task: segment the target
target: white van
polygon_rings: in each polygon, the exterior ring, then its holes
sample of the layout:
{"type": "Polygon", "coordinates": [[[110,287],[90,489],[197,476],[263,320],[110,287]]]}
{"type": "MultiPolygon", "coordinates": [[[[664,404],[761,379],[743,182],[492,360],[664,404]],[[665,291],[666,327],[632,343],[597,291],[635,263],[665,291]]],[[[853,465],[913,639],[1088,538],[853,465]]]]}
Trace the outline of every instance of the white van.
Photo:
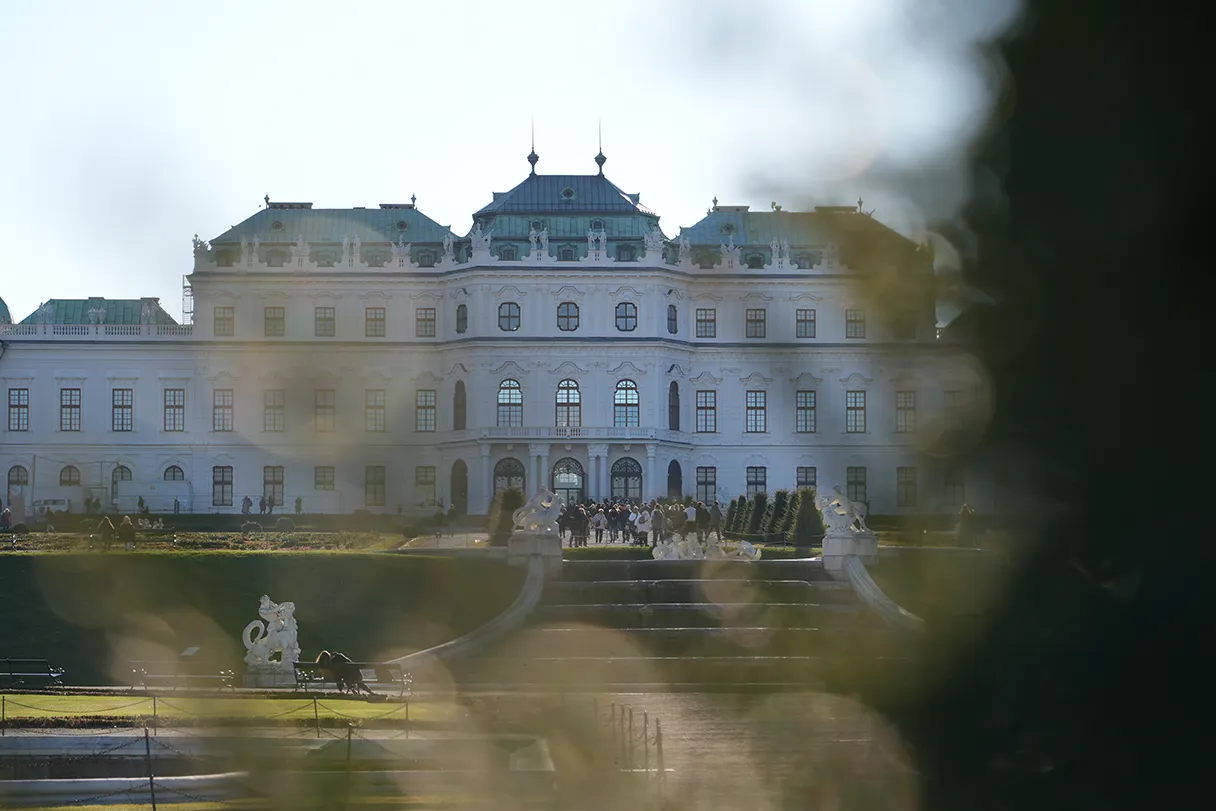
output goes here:
{"type": "Polygon", "coordinates": [[[38,499],[33,502],[33,518],[37,523],[45,522],[47,513],[51,511],[56,512],[68,512],[70,505],[70,500],[65,498],[48,498],[46,499],[38,499]]]}

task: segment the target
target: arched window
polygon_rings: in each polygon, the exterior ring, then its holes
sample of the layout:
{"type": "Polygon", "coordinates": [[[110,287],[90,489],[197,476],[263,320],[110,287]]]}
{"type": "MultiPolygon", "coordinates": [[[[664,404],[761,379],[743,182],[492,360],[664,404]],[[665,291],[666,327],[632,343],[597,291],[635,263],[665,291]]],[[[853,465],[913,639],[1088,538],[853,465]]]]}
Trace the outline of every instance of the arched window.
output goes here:
{"type": "Polygon", "coordinates": [[[502,427],[521,427],[523,423],[522,394],[520,383],[512,378],[501,381],[497,396],[497,426],[502,427]]]}
{"type": "Polygon", "coordinates": [[[164,471],[163,478],[166,481],[184,481],[184,472],[182,468],[175,465],[171,465],[164,471]]]}
{"type": "Polygon", "coordinates": [[[508,457],[497,462],[494,469],[493,492],[495,496],[500,492],[512,488],[516,488],[525,492],[526,474],[524,464],[517,459],[508,457]]]}
{"type": "Polygon", "coordinates": [[[764,266],[764,257],[759,254],[750,254],[747,259],[747,267],[753,269],[762,269],[764,266]]]}
{"type": "Polygon", "coordinates": [[[503,261],[513,261],[517,259],[517,254],[515,246],[511,245],[504,245],[499,248],[499,259],[503,261]]]}
{"type": "Polygon", "coordinates": [[[637,461],[627,456],[614,462],[611,468],[611,494],[614,499],[619,498],[630,500],[642,499],[642,468],[637,461]]]}
{"type": "Polygon", "coordinates": [[[558,305],[557,312],[557,325],[559,330],[564,331],[574,331],[578,329],[579,325],[579,308],[577,304],[573,302],[563,302],[558,305]]]}
{"type": "Polygon", "coordinates": [[[680,396],[678,382],[672,381],[669,386],[668,413],[669,429],[675,431],[680,431],[680,396]]]}
{"type": "Polygon", "coordinates": [[[637,325],[637,308],[635,304],[631,302],[621,302],[616,305],[615,314],[616,328],[620,331],[632,331],[636,329],[637,325]]]}
{"type": "Polygon", "coordinates": [[[678,333],[678,312],[676,306],[673,304],[669,304],[667,308],[667,330],[669,333],[674,335],[678,333]]]}
{"type": "Polygon", "coordinates": [[[499,305],[498,317],[500,330],[507,331],[515,331],[519,330],[521,322],[521,312],[520,305],[515,302],[504,302],[499,305]]]}
{"type": "Polygon", "coordinates": [[[556,397],[556,405],[555,426],[560,427],[581,427],[581,394],[577,381],[570,379],[564,379],[558,385],[556,397]]]}
{"type": "Polygon", "coordinates": [[[551,490],[556,494],[562,496],[566,504],[573,505],[581,503],[584,499],[584,492],[585,472],[582,466],[577,460],[570,458],[564,458],[557,461],[553,467],[551,477],[551,490]]]}
{"type": "Polygon", "coordinates": [[[467,332],[468,324],[468,310],[467,305],[462,303],[457,306],[456,313],[456,333],[461,334],[467,332]]]}
{"type": "Polygon", "coordinates": [[[466,388],[463,381],[457,381],[455,385],[453,397],[453,430],[464,430],[466,427],[466,411],[467,407],[466,388]]]}
{"type": "Polygon", "coordinates": [[[68,465],[61,469],[59,479],[60,486],[79,486],[81,481],[80,472],[75,466],[68,465]]]}
{"type": "Polygon", "coordinates": [[[677,460],[674,459],[669,463],[667,481],[668,479],[668,498],[678,501],[683,498],[682,468],[677,460]]]}
{"type": "Polygon", "coordinates": [[[624,244],[617,247],[617,261],[635,261],[636,257],[636,251],[634,247],[630,245],[624,244]]]}
{"type": "Polygon", "coordinates": [[[603,221],[599,219],[591,220],[590,229],[597,232],[604,229],[604,225],[603,221]]]}
{"type": "Polygon", "coordinates": [[[133,477],[131,469],[123,465],[118,465],[112,470],[111,490],[111,494],[116,495],[119,481],[131,481],[133,477]]]}
{"type": "Polygon", "coordinates": [[[637,384],[631,380],[626,379],[617,382],[614,398],[614,427],[636,427],[640,425],[640,402],[637,384]]]}
{"type": "Polygon", "coordinates": [[[10,505],[15,497],[21,494],[23,489],[28,487],[29,481],[28,470],[20,465],[14,465],[9,470],[7,474],[7,497],[5,504],[10,505]]]}

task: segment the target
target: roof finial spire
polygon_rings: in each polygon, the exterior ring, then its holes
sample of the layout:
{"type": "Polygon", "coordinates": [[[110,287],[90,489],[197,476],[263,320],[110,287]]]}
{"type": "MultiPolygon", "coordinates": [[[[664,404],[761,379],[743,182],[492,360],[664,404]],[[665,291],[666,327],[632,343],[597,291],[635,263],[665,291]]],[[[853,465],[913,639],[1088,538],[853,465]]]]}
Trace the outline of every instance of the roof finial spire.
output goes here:
{"type": "Polygon", "coordinates": [[[595,157],[595,161],[599,167],[599,176],[603,176],[603,166],[607,159],[603,154],[602,149],[602,119],[600,119],[597,125],[598,129],[598,138],[599,150],[597,156],[595,157]]]}
{"type": "Polygon", "coordinates": [[[535,167],[540,157],[535,153],[535,132],[534,119],[532,119],[531,128],[531,151],[527,158],[532,167],[530,175],[536,175],[535,167]]]}

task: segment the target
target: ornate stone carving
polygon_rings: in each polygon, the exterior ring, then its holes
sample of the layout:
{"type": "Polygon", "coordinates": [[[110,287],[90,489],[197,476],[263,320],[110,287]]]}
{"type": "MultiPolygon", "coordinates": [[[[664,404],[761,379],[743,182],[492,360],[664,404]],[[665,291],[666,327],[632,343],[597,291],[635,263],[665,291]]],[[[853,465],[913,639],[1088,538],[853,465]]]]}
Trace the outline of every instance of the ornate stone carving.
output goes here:
{"type": "Polygon", "coordinates": [[[192,243],[194,256],[198,256],[210,252],[211,248],[210,244],[204,240],[200,239],[198,234],[196,233],[193,238],[192,243]]]}
{"type": "Polygon", "coordinates": [[[682,265],[690,263],[691,259],[691,244],[687,237],[682,235],[679,240],[678,245],[678,263],[682,265]]]}
{"type": "Polygon", "coordinates": [[[858,532],[870,533],[871,531],[865,523],[866,509],[864,504],[850,501],[837,484],[830,495],[820,494],[816,495],[816,506],[821,512],[827,535],[858,532]]]}
{"type": "Polygon", "coordinates": [[[662,251],[665,240],[662,233],[657,225],[653,225],[651,231],[643,236],[644,247],[647,253],[662,251]]]}
{"type": "Polygon", "coordinates": [[[310,263],[311,248],[309,243],[305,242],[302,233],[298,233],[296,242],[291,249],[292,264],[298,268],[307,267],[310,263]]]}
{"type": "Polygon", "coordinates": [[[528,236],[530,247],[530,254],[534,256],[537,251],[538,233],[534,227],[531,227],[528,236]]]}
{"type": "Polygon", "coordinates": [[[390,263],[390,267],[409,268],[411,263],[410,256],[412,246],[412,242],[406,244],[403,238],[398,243],[391,243],[390,248],[391,252],[390,263]]]}
{"type": "Polygon", "coordinates": [[[514,512],[512,517],[515,525],[514,533],[524,533],[554,535],[558,533],[558,520],[564,507],[564,499],[542,486],[536,495],[531,498],[525,505],[514,512]]]}
{"type": "Polygon", "coordinates": [[[453,238],[451,232],[445,233],[442,244],[443,248],[442,263],[449,263],[454,262],[453,238]]]}
{"type": "Polygon", "coordinates": [[[474,252],[488,252],[491,245],[493,230],[483,234],[480,223],[476,223],[470,235],[471,243],[471,247],[474,252]]]}
{"type": "Polygon", "coordinates": [[[149,301],[144,301],[141,305],[140,323],[143,325],[152,325],[155,321],[154,305],[149,301]]]}
{"type": "Polygon", "coordinates": [[[284,670],[291,669],[299,659],[298,630],[294,616],[295,606],[293,602],[275,603],[266,595],[262,595],[258,614],[263,619],[250,622],[244,629],[242,640],[247,650],[245,661],[250,666],[267,666],[284,670]],[[271,658],[276,653],[280,655],[277,660],[271,658]]]}

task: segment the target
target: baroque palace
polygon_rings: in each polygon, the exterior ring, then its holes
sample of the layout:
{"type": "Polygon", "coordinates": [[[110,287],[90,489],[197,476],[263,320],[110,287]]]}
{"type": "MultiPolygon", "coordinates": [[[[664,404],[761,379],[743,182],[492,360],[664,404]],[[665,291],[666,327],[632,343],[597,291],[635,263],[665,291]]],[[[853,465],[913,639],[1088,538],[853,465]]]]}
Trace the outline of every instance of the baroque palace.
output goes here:
{"type": "Polygon", "coordinates": [[[597,175],[538,175],[533,151],[530,175],[474,213],[471,233],[460,237],[407,202],[337,210],[275,201],[209,242],[195,238],[187,323],[178,325],[156,300],[52,299],[15,324],[0,301],[0,377],[6,404],[0,461],[15,514],[41,502],[80,512],[86,498],[129,512],[141,496],[154,512],[236,512],[246,496],[271,498],[290,513],[298,497],[305,512],[432,513],[438,503],[483,515],[498,489],[546,484],[568,499],[691,497],[708,501],[798,486],[840,488],[875,514],[953,513],[965,500],[980,510],[991,507],[979,478],[932,450],[981,397],[978,373],[937,336],[932,252],[882,225],[858,206],[832,206],[801,212],[715,204],[699,222],[668,237],[654,212],[604,177],[602,152],[597,175]]]}

